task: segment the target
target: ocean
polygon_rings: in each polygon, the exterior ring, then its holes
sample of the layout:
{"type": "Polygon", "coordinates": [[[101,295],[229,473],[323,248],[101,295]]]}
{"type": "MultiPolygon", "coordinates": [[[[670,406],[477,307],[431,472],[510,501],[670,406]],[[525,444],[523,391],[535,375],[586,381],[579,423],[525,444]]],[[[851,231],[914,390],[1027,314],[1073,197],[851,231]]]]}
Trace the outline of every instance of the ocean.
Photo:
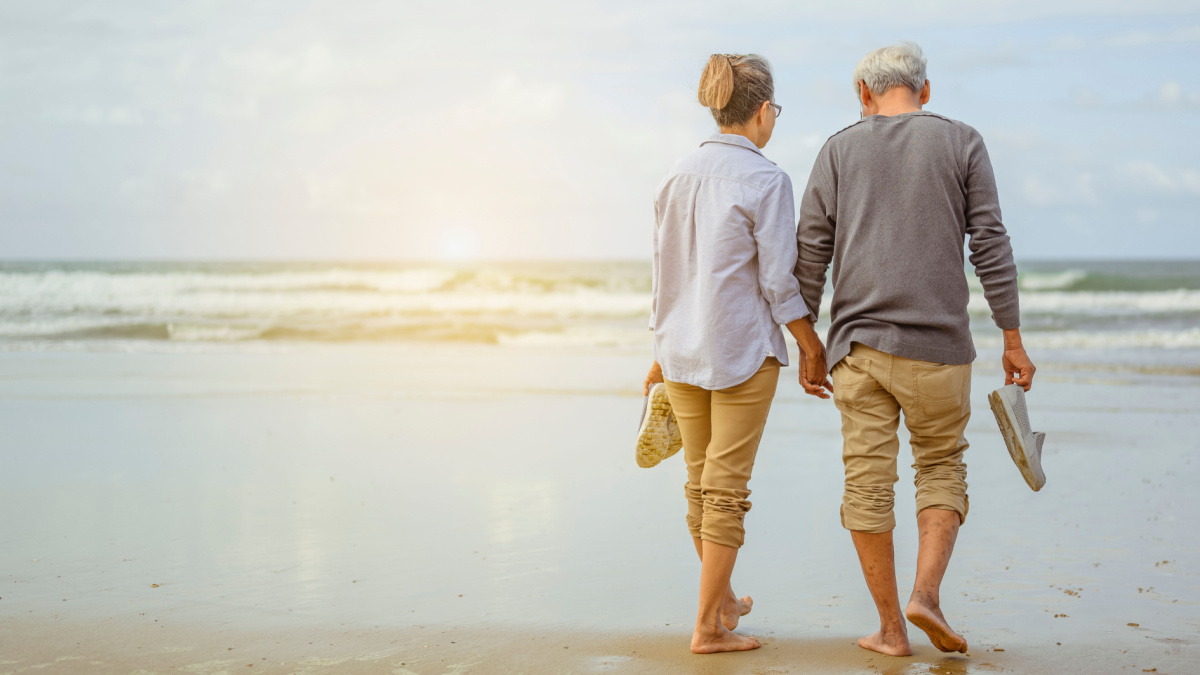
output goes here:
{"type": "MultiPolygon", "coordinates": [[[[615,262],[463,263],[231,262],[20,262],[0,262],[0,350],[158,350],[189,347],[211,349],[279,346],[312,343],[415,341],[482,343],[504,346],[649,348],[650,269],[647,263],[615,262]]],[[[1024,338],[1030,350],[1051,350],[1060,356],[1191,368],[1200,365],[1200,261],[1036,261],[1019,265],[1024,338]]],[[[978,283],[968,269],[973,294],[969,306],[977,348],[991,350],[1001,344],[978,283]]]]}
{"type": "MultiPolygon", "coordinates": [[[[650,354],[648,265],[639,263],[442,264],[21,262],[0,264],[0,513],[0,565],[8,576],[0,607],[2,652],[15,669],[85,655],[55,672],[199,671],[446,672],[519,672],[541,662],[552,672],[692,673],[697,663],[686,648],[695,614],[697,561],[684,524],[685,462],[678,455],[647,471],[633,463],[633,441],[650,354]],[[636,602],[614,597],[613,589],[629,589],[636,602]]],[[[738,630],[770,639],[770,648],[735,657],[745,671],[864,672],[1081,672],[1195,672],[1199,553],[1194,513],[1200,509],[1197,424],[1200,414],[1200,263],[1070,262],[1021,265],[1024,335],[1038,370],[1028,407],[1034,429],[1045,432],[1046,487],[1034,494],[1021,478],[988,411],[986,395],[1001,384],[1000,340],[978,288],[970,306],[978,355],[972,380],[969,467],[971,513],[957,541],[942,595],[946,613],[972,643],[974,659],[945,658],[915,632],[915,656],[884,665],[853,645],[877,617],[839,516],[844,478],[840,414],[834,403],[802,394],[794,366],[782,377],[756,459],[746,547],[739,555],[734,589],[758,601],[738,630]]],[[[896,559],[902,589],[914,578],[917,542],[910,461],[898,468],[896,559]]]]}

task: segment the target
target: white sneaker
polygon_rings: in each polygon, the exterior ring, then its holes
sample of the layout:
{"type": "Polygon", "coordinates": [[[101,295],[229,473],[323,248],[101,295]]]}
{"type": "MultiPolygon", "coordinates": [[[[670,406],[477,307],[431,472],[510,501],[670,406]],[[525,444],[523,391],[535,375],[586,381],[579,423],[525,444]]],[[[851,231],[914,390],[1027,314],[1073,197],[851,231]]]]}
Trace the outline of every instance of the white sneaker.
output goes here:
{"type": "Polygon", "coordinates": [[[655,466],[663,460],[678,452],[682,445],[682,439],[672,412],[665,385],[661,383],[656,383],[651,386],[649,395],[645,399],[641,422],[637,436],[635,458],[639,467],[648,468],[655,466]]]}
{"type": "Polygon", "coordinates": [[[1011,456],[1028,485],[1036,492],[1045,485],[1046,480],[1040,461],[1045,434],[1041,432],[1033,432],[1030,426],[1023,387],[1011,383],[989,394],[989,401],[1011,456]]]}

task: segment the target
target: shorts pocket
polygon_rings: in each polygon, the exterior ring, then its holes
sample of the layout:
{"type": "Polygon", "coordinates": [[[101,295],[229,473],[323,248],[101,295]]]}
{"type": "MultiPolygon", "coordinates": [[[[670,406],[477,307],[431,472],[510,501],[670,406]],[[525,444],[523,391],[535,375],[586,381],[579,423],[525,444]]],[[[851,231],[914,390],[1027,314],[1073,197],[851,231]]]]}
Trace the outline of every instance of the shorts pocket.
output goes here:
{"type": "Polygon", "coordinates": [[[846,356],[834,368],[831,375],[834,385],[833,397],[835,404],[839,407],[845,407],[855,410],[861,410],[869,404],[877,391],[881,388],[879,384],[869,372],[870,360],[866,358],[846,356]]]}
{"type": "Polygon", "coordinates": [[[923,363],[913,365],[913,389],[915,406],[919,414],[928,417],[936,417],[966,411],[969,400],[971,364],[953,365],[923,363]]]}

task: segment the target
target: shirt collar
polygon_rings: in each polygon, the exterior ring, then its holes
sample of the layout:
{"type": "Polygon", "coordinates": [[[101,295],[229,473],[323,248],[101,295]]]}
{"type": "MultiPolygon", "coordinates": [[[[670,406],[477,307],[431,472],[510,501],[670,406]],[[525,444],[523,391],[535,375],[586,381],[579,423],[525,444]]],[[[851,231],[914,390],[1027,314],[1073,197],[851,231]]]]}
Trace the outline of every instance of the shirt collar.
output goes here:
{"type": "Polygon", "coordinates": [[[754,152],[765,158],[760,149],[751,141],[746,137],[736,134],[728,134],[718,133],[711,136],[700,144],[702,146],[709,143],[718,143],[745,148],[754,152]]]}

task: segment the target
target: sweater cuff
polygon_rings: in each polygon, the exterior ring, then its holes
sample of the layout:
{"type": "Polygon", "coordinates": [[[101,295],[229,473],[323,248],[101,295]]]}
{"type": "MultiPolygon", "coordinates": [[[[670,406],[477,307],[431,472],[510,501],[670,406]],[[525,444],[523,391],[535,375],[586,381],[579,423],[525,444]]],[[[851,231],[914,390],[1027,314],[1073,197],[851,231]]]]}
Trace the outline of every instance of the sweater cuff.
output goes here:
{"type": "Polygon", "coordinates": [[[1000,309],[999,311],[993,309],[992,318],[996,326],[1002,330],[1010,330],[1020,328],[1020,316],[1018,307],[1000,309]]]}
{"type": "Polygon", "coordinates": [[[781,304],[777,305],[771,307],[772,316],[774,321],[780,325],[784,325],[805,317],[811,314],[801,295],[797,294],[787,301],[781,304]]]}

